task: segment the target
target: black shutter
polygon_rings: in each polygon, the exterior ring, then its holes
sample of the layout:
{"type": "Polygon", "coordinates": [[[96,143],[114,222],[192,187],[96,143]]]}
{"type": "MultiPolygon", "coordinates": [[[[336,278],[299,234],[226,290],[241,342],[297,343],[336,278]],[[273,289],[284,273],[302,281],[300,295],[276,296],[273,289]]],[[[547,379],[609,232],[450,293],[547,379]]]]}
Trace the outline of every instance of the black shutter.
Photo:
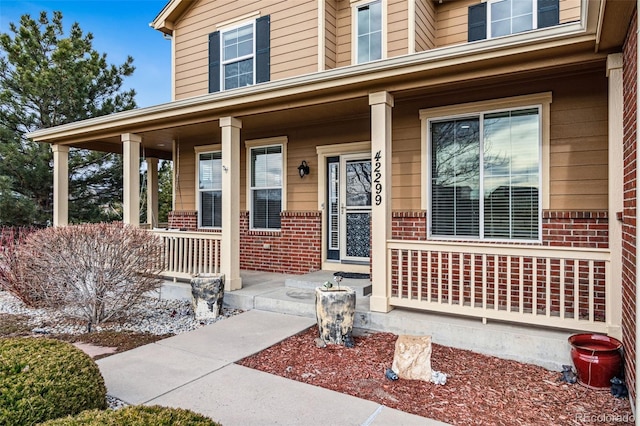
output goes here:
{"type": "Polygon", "coordinates": [[[470,42],[478,40],[482,40],[486,38],[487,28],[487,3],[479,3],[468,8],[468,41],[470,42]]]}
{"type": "Polygon", "coordinates": [[[221,62],[220,53],[220,32],[216,30],[216,32],[209,34],[209,93],[215,92],[219,92],[221,88],[220,81],[220,66],[221,62]]]}
{"type": "Polygon", "coordinates": [[[558,25],[559,23],[559,0],[538,0],[538,28],[543,28],[558,25]]]}
{"type": "Polygon", "coordinates": [[[270,16],[268,15],[256,19],[256,77],[255,79],[256,83],[266,82],[270,81],[270,16]]]}

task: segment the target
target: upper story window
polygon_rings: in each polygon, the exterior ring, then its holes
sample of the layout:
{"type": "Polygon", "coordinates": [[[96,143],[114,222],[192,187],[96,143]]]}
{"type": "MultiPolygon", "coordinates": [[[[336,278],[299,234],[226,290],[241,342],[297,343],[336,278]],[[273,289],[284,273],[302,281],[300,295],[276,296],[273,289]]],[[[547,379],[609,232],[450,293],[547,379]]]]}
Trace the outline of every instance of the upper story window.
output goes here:
{"type": "Polygon", "coordinates": [[[380,0],[356,7],[356,53],[357,63],[364,63],[382,58],[382,37],[383,33],[382,28],[382,5],[380,0]]]}
{"type": "Polygon", "coordinates": [[[559,24],[559,0],[490,0],[469,7],[468,16],[468,41],[473,41],[509,35],[534,29],[553,26],[559,24]]]}
{"type": "Polygon", "coordinates": [[[222,200],[222,156],[220,151],[212,152],[198,152],[198,222],[199,227],[221,228],[222,224],[222,214],[221,210],[222,200]]]}
{"type": "Polygon", "coordinates": [[[222,32],[222,61],[223,89],[226,90],[254,84],[254,23],[253,23],[222,32]]]}
{"type": "Polygon", "coordinates": [[[268,15],[238,25],[228,26],[209,35],[209,92],[215,92],[237,88],[269,81],[270,77],[270,16],[268,15]]]}
{"type": "Polygon", "coordinates": [[[279,230],[281,226],[280,216],[285,204],[284,194],[285,178],[286,138],[272,138],[253,141],[244,141],[248,151],[248,179],[249,183],[248,202],[250,209],[250,229],[267,230],[279,230]]]}

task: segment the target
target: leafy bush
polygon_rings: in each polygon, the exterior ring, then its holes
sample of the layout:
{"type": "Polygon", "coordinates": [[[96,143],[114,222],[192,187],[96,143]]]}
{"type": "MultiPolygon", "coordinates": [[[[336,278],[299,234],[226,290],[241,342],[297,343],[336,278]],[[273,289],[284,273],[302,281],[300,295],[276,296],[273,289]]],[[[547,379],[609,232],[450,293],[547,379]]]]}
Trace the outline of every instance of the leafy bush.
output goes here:
{"type": "Polygon", "coordinates": [[[106,407],[106,390],[104,381],[96,364],[88,355],[70,344],[52,339],[38,338],[0,338],[0,425],[29,425],[44,421],[78,413],[90,409],[102,409],[106,407]]]}
{"type": "Polygon", "coordinates": [[[221,425],[208,418],[188,410],[163,407],[159,406],[131,406],[115,411],[111,410],[103,411],[93,410],[84,412],[72,417],[63,418],[46,422],[41,426],[98,426],[109,425],[146,426],[150,425],[159,426],[219,426],[221,425]]]}
{"type": "Polygon", "coordinates": [[[140,228],[118,224],[86,224],[43,229],[32,233],[18,247],[18,268],[25,283],[42,294],[41,303],[49,307],[58,307],[70,316],[87,320],[89,332],[92,326],[116,318],[126,318],[131,306],[139,302],[145,292],[159,288],[161,281],[159,274],[163,268],[162,256],[163,242],[154,235],[140,228]],[[29,267],[22,267],[26,262],[29,267]]]}

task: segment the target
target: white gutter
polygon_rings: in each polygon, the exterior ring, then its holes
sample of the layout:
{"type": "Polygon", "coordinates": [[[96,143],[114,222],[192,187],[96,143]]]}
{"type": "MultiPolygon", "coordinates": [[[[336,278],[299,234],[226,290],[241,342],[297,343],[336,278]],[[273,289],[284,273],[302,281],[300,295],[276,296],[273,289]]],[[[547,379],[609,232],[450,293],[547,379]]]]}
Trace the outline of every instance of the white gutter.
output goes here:
{"type": "Polygon", "coordinates": [[[45,141],[59,137],[66,137],[84,133],[89,126],[103,126],[108,129],[110,124],[127,125],[124,121],[139,124],[145,120],[161,119],[171,117],[173,112],[187,114],[208,111],[227,106],[237,106],[248,102],[275,97],[279,95],[289,95],[313,92],[327,88],[337,88],[356,83],[362,83],[380,78],[383,72],[385,78],[402,76],[414,72],[435,69],[454,61],[459,64],[499,57],[498,52],[504,52],[508,56],[507,50],[519,47],[534,46],[531,51],[593,40],[594,35],[587,34],[586,23],[582,21],[528,32],[516,35],[433,49],[428,51],[381,60],[368,63],[343,67],[274,81],[252,86],[248,86],[231,91],[208,94],[148,107],[121,112],[31,132],[25,135],[37,141],[45,141]]]}

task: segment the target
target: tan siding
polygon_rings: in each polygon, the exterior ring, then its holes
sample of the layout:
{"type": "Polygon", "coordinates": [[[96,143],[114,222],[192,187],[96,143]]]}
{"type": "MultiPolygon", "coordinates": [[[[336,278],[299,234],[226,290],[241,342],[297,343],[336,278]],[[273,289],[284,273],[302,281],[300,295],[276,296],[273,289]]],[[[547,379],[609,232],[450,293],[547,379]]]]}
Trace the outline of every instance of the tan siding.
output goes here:
{"type": "Polygon", "coordinates": [[[416,105],[406,105],[400,104],[395,107],[393,113],[393,122],[392,135],[393,141],[392,176],[392,210],[419,210],[421,206],[421,143],[420,122],[416,105]]]}
{"type": "Polygon", "coordinates": [[[195,142],[180,141],[179,146],[179,161],[174,162],[176,169],[176,193],[175,210],[179,211],[184,210],[196,210],[196,204],[195,191],[196,183],[195,152],[194,150],[195,142]]]}
{"type": "Polygon", "coordinates": [[[336,29],[337,33],[336,52],[336,57],[337,67],[347,66],[351,64],[351,9],[349,1],[338,1],[336,13],[336,29]]]}
{"type": "Polygon", "coordinates": [[[413,0],[388,0],[387,9],[387,57],[393,57],[408,54],[408,2],[413,0]]]}
{"type": "MultiPolygon", "coordinates": [[[[446,2],[436,5],[437,13],[437,19],[436,46],[440,47],[468,42],[467,41],[468,7],[481,2],[478,0],[460,0],[458,1],[446,2]]],[[[560,23],[579,21],[580,17],[580,0],[559,0],[560,23]]]]}
{"type": "Polygon", "coordinates": [[[436,12],[434,2],[430,0],[409,0],[411,1],[415,1],[416,7],[415,6],[416,14],[415,18],[416,26],[416,42],[415,51],[418,52],[432,49],[435,47],[436,33],[436,12]]]}
{"type": "Polygon", "coordinates": [[[580,20],[581,10],[580,6],[581,0],[560,0],[559,5],[559,21],[561,24],[580,20]]]}
{"type": "Polygon", "coordinates": [[[208,35],[215,30],[218,23],[259,11],[261,16],[271,15],[271,80],[317,71],[317,4],[315,0],[300,0],[293,2],[270,0],[261,0],[250,2],[239,0],[234,1],[220,0],[201,0],[194,3],[176,24],[175,35],[176,50],[175,75],[176,98],[179,99],[208,93],[208,35]]]}
{"type": "Polygon", "coordinates": [[[336,46],[337,40],[336,15],[336,5],[335,0],[329,0],[325,2],[325,69],[332,69],[336,67],[336,56],[337,50],[336,46]]]}

